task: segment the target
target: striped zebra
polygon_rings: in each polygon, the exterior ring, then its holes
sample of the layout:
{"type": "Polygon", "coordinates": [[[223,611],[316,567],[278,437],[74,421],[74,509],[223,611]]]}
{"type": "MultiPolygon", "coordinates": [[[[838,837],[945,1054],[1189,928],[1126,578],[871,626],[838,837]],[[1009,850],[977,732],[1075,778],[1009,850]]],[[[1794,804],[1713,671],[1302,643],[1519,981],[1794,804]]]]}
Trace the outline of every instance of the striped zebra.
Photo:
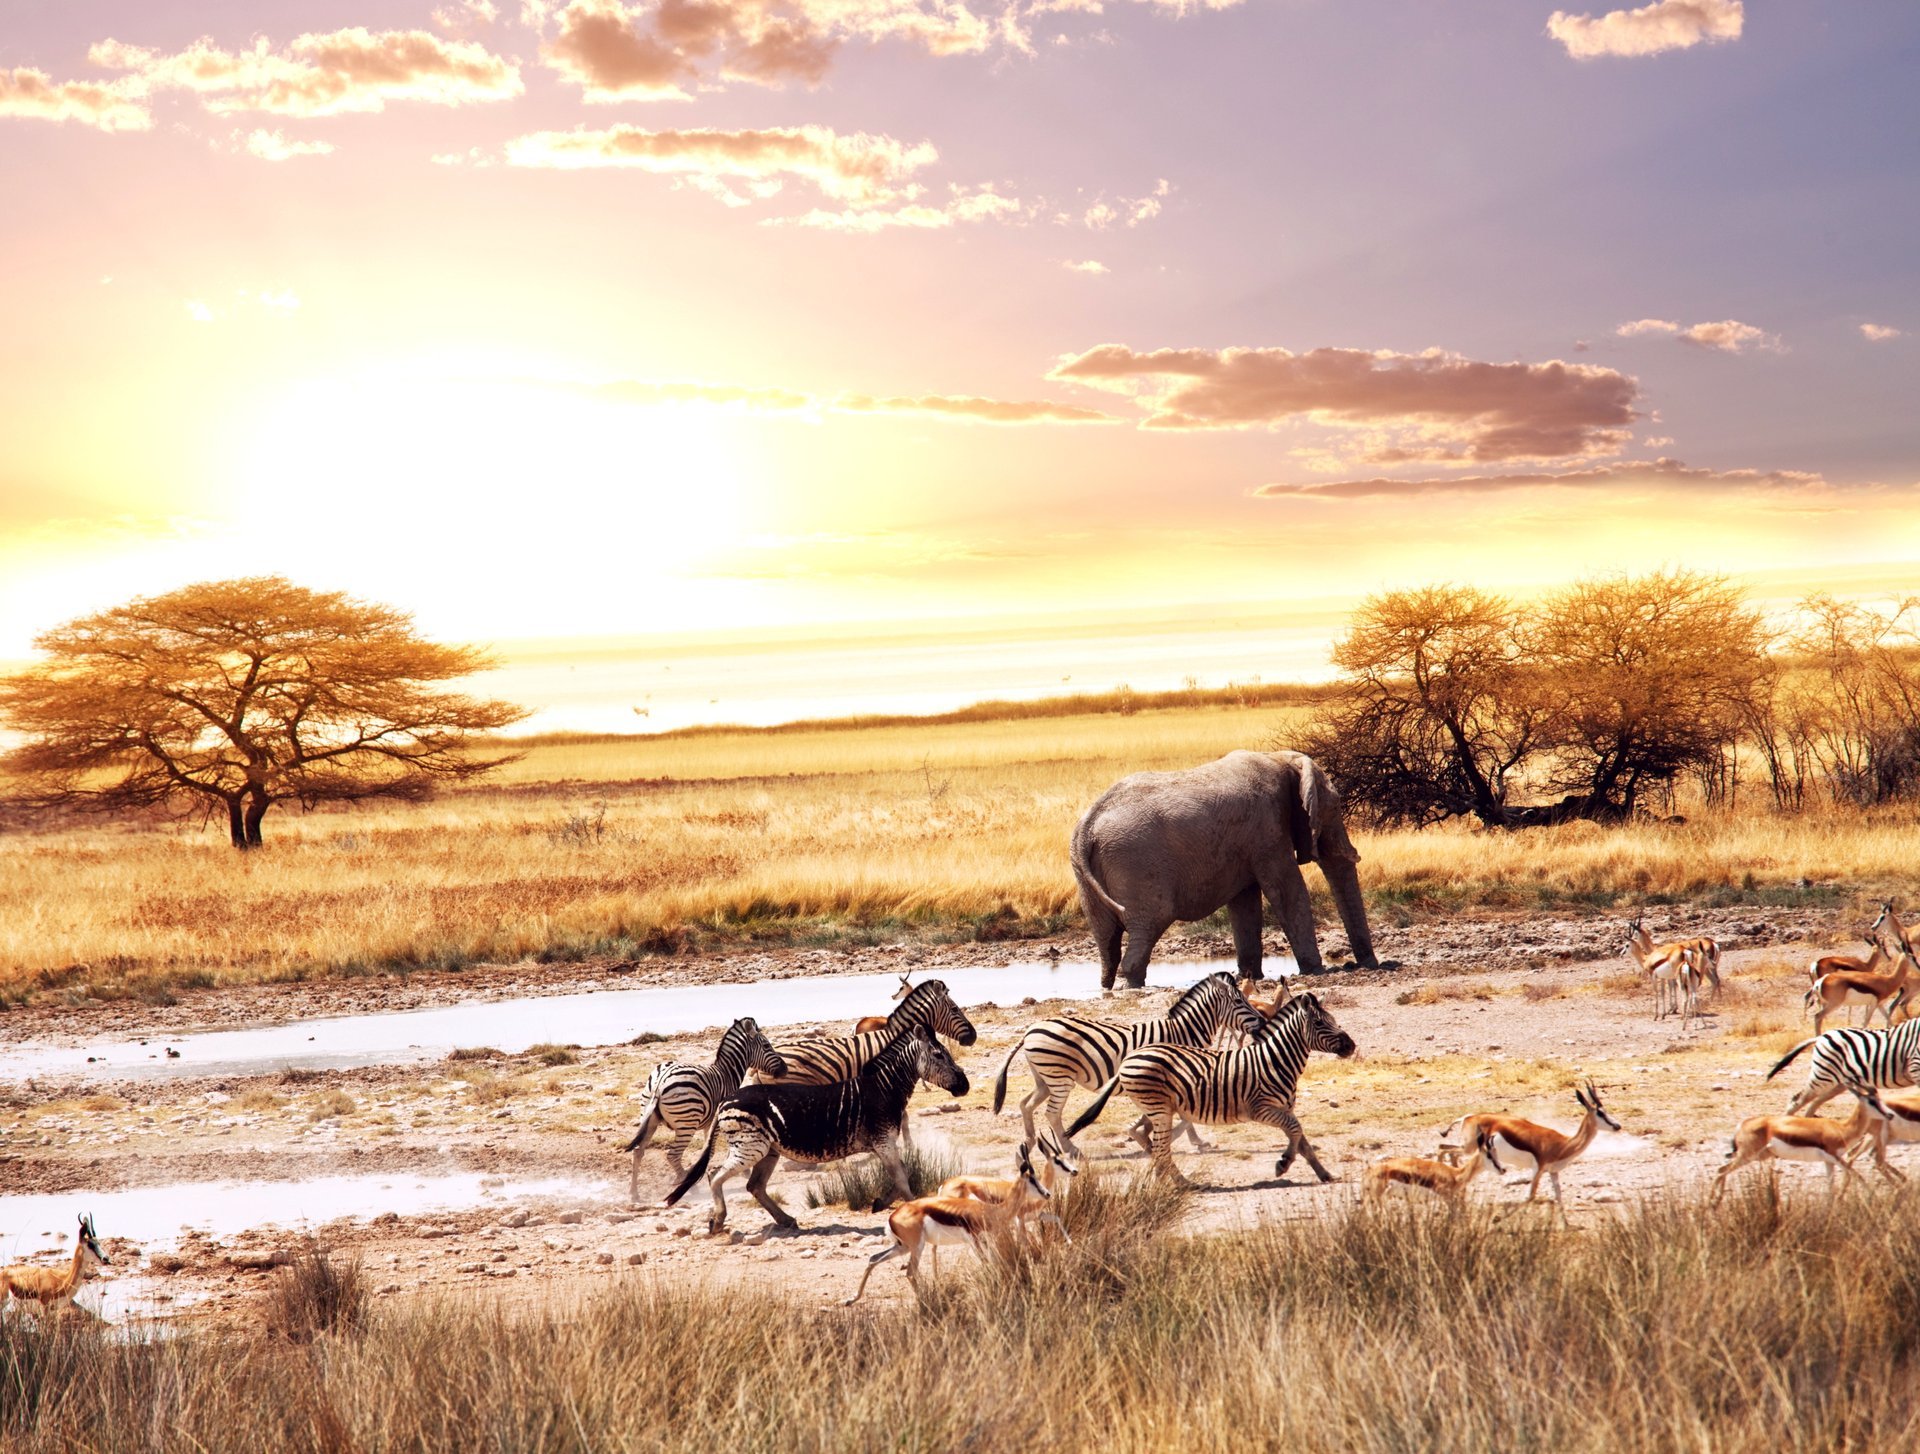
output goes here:
{"type": "Polygon", "coordinates": [[[904,1032],[924,1026],[965,1046],[974,1045],[978,1032],[963,1011],[953,1002],[943,981],[935,979],[914,986],[887,1017],[884,1028],[854,1035],[824,1035],[779,1042],[774,1047],[786,1064],[786,1074],[772,1078],[775,1083],[822,1084],[853,1080],[870,1061],[904,1032]]]}
{"type": "Polygon", "coordinates": [[[1288,1137],[1287,1149],[1276,1165],[1276,1176],[1284,1176],[1298,1152],[1323,1183],[1332,1179],[1315,1155],[1292,1108],[1299,1076],[1311,1051],[1320,1050],[1344,1058],[1356,1053],[1353,1039],[1339,1027],[1314,994],[1305,993],[1285,1004],[1261,1036],[1243,1049],[1225,1053],[1174,1045],[1155,1045],[1128,1055],[1070,1130],[1076,1133],[1096,1119],[1117,1087],[1144,1110],[1148,1134],[1134,1133],[1146,1148],[1156,1170],[1182,1181],[1172,1162],[1172,1120],[1178,1115],[1203,1124],[1229,1124],[1252,1120],[1280,1127],[1288,1137]]]}
{"type": "Polygon", "coordinates": [[[1767,1073],[1769,1081],[1808,1048],[1813,1047],[1808,1084],[1790,1102],[1787,1115],[1810,1115],[1833,1096],[1863,1086],[1874,1090],[1920,1085],[1920,1019],[1910,1019],[1891,1029],[1842,1028],[1821,1033],[1795,1046],[1767,1073]]]}
{"type": "Polygon", "coordinates": [[[662,1126],[674,1134],[665,1151],[677,1176],[684,1172],[683,1151],[712,1121],[720,1102],[738,1090],[749,1068],[775,1078],[785,1073],[785,1062],[772,1047],[755,1020],[749,1017],[736,1020],[723,1035],[711,1066],[671,1061],[655,1067],[644,1086],[639,1129],[623,1150],[631,1153],[630,1202],[639,1203],[639,1168],[649,1142],[662,1126]]]}
{"type": "MultiPolygon", "coordinates": [[[[1027,1143],[1038,1143],[1034,1112],[1045,1104],[1054,1143],[1080,1154],[1064,1129],[1062,1111],[1073,1085],[1093,1089],[1112,1076],[1129,1053],[1151,1045],[1166,1044],[1205,1047],[1224,1028],[1231,1027],[1256,1036],[1268,1023],[1249,1003],[1231,973],[1223,971],[1209,975],[1182,993],[1164,1016],[1130,1024],[1070,1015],[1034,1023],[1013,1045],[994,1082],[993,1110],[997,1116],[1003,1106],[1008,1072],[1016,1056],[1024,1050],[1035,1087],[1020,1103],[1027,1143]]],[[[1189,1124],[1186,1134],[1198,1144],[1198,1137],[1189,1124]]]]}
{"type": "Polygon", "coordinates": [[[766,1194],[766,1185],[782,1154],[804,1163],[819,1163],[866,1152],[876,1153],[891,1172],[898,1200],[911,1199],[911,1187],[903,1159],[900,1136],[909,1099],[917,1083],[923,1080],[958,1097],[968,1093],[969,1080],[928,1026],[920,1025],[896,1036],[864,1065],[853,1079],[825,1084],[783,1083],[746,1086],[722,1103],[698,1160],[665,1200],[667,1207],[676,1204],[708,1168],[718,1141],[724,1137],[728,1147],[726,1157],[707,1179],[713,1202],[708,1221],[709,1232],[718,1232],[727,1218],[722,1185],[745,1168],[749,1171],[747,1190],[784,1230],[798,1223],[766,1194]]]}

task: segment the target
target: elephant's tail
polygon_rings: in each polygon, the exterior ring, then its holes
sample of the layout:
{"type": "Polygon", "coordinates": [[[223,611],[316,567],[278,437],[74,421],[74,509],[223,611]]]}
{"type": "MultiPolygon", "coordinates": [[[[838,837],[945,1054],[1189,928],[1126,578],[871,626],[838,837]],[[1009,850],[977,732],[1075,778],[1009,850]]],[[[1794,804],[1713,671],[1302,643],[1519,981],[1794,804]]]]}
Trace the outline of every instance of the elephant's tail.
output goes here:
{"type": "Polygon", "coordinates": [[[1099,1117],[1120,1081],[1117,1074],[1104,1083],[1098,1090],[1093,1101],[1068,1129],[1069,1138],[1076,1135],[1099,1117]]]}
{"type": "Polygon", "coordinates": [[[1088,863],[1081,843],[1077,834],[1071,846],[1070,857],[1071,867],[1078,883],[1102,903],[1109,911],[1122,920],[1127,916],[1127,909],[1111,896],[1093,872],[1088,863]]]}

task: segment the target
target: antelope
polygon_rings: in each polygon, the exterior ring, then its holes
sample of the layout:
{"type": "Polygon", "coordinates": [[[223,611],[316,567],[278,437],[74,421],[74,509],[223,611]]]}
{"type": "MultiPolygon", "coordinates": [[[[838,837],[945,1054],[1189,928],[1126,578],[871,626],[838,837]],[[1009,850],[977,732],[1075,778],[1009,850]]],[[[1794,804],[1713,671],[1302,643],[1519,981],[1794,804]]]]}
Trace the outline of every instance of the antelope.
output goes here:
{"type": "Polygon", "coordinates": [[[1806,973],[1810,986],[1827,974],[1845,972],[1880,973],[1891,958],[1878,938],[1871,934],[1862,935],[1862,940],[1870,949],[1868,957],[1835,954],[1822,956],[1808,962],[1806,973]]]}
{"type": "Polygon", "coordinates": [[[14,1300],[37,1305],[36,1310],[41,1317],[69,1310],[82,1284],[96,1267],[111,1263],[99,1244],[91,1213],[78,1217],[78,1237],[71,1261],[64,1267],[45,1267],[17,1264],[0,1269],[0,1302],[9,1294],[14,1300]]]}
{"type": "MultiPolygon", "coordinates": [[[[950,1177],[940,1185],[934,1195],[946,1199],[969,1198],[996,1206],[1017,1200],[1024,1194],[1024,1178],[1031,1163],[1032,1143],[1021,1143],[1015,1176],[1011,1178],[987,1178],[964,1175],[950,1177]]],[[[1040,1164],[1039,1177],[1050,1198],[1061,1176],[1074,1177],[1079,1169],[1062,1157],[1056,1148],[1043,1142],[1041,1147],[1047,1159],[1040,1164]]],[[[1065,1224],[1051,1211],[1032,1213],[1032,1220],[1052,1223],[1057,1226],[1066,1242],[1071,1243],[1065,1224]]],[[[1019,1224],[1024,1230],[1027,1220],[1023,1218],[1019,1224]]]]}
{"type": "MultiPolygon", "coordinates": [[[[1848,1160],[1855,1161],[1871,1147],[1878,1170],[1891,1180],[1906,1180],[1905,1175],[1892,1165],[1885,1152],[1889,1141],[1902,1144],[1920,1142],[1920,1090],[1881,1092],[1878,1098],[1887,1114],[1885,1120],[1873,1118],[1856,1137],[1848,1160]]],[[[1857,1121],[1860,1113],[1857,1106],[1855,1116],[1857,1121]]]]}
{"type": "MultiPolygon", "coordinates": [[[[1537,1200],[1542,1176],[1550,1181],[1553,1201],[1563,1220],[1567,1219],[1558,1175],[1587,1151],[1602,1125],[1616,1132],[1622,1127],[1603,1107],[1592,1081],[1574,1091],[1584,1114],[1579,1125],[1571,1135],[1521,1118],[1489,1114],[1463,1116],[1447,1129],[1446,1136],[1460,1130],[1467,1137],[1466,1146],[1474,1145],[1482,1135],[1489,1137],[1500,1155],[1519,1169],[1533,1171],[1527,1203],[1537,1200]]],[[[1443,1150],[1464,1149],[1458,1145],[1443,1150]]]]}
{"type": "MultiPolygon", "coordinates": [[[[888,1016],[864,1016],[856,1023],[852,1032],[856,1035],[886,1029],[888,1022],[888,1016]]],[[[901,974],[899,988],[889,997],[894,1000],[902,999],[911,989],[910,979],[911,971],[901,974]]]]}
{"type": "Polygon", "coordinates": [[[1893,1027],[1892,1011],[1906,995],[1909,973],[1914,967],[1913,957],[1903,949],[1897,956],[1891,956],[1876,938],[1867,968],[1859,970],[1834,970],[1821,974],[1809,987],[1805,999],[1806,1008],[1814,1014],[1816,1035],[1820,1033],[1829,1014],[1842,1013],[1856,1005],[1865,1005],[1866,1014],[1861,1026],[1869,1026],[1876,1012],[1882,1016],[1888,1028],[1893,1027]],[[1891,957],[1895,960],[1891,972],[1879,969],[1891,957]]]}
{"type": "Polygon", "coordinates": [[[1659,1020],[1670,1013],[1683,1013],[1683,1030],[1688,1027],[1697,1007],[1697,984],[1703,971],[1699,965],[1700,951],[1694,947],[1699,941],[1673,942],[1656,946],[1637,915],[1629,924],[1628,954],[1653,983],[1655,994],[1655,1019],[1659,1020]]]}
{"type": "Polygon", "coordinates": [[[1741,1167],[1767,1159],[1799,1160],[1824,1165],[1830,1195],[1843,1193],[1848,1179],[1856,1174],[1845,1153],[1850,1145],[1865,1136],[1875,1136],[1874,1122],[1885,1123],[1888,1112],[1871,1086],[1849,1085],[1858,1098],[1853,1115],[1847,1121],[1811,1116],[1754,1116],[1742,1121],[1734,1134],[1728,1158],[1716,1175],[1711,1201],[1719,1201],[1728,1177],[1741,1167]],[[1835,1171],[1843,1174],[1836,1190],[1835,1171]]]}
{"type": "Polygon", "coordinates": [[[1364,1174],[1363,1197],[1369,1201],[1378,1201],[1394,1189],[1406,1194],[1426,1193],[1456,1207],[1464,1203],[1467,1187],[1484,1167],[1500,1175],[1504,1170],[1499,1160],[1493,1140],[1484,1129],[1476,1137],[1471,1149],[1475,1153],[1463,1164],[1416,1157],[1398,1157],[1377,1162],[1369,1166],[1364,1174]]]}
{"type": "Polygon", "coordinates": [[[994,1234],[1035,1215],[1051,1198],[1051,1192],[1035,1175],[1028,1148],[1023,1145],[1018,1172],[1008,1197],[994,1204],[969,1197],[932,1196],[905,1202],[890,1213],[887,1224],[894,1244],[870,1258],[854,1296],[845,1302],[848,1307],[859,1301],[873,1271],[882,1263],[904,1254],[909,1257],[907,1273],[918,1293],[918,1264],[923,1250],[955,1245],[969,1247],[983,1263],[989,1261],[988,1243],[994,1234]]]}

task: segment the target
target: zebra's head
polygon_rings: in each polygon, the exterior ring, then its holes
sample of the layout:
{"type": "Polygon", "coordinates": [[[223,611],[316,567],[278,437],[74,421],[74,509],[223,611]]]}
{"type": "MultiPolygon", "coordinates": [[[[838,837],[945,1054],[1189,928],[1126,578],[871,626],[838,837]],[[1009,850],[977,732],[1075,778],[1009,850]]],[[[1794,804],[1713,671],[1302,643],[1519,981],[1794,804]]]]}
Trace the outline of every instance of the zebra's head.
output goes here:
{"type": "Polygon", "coordinates": [[[1230,1026],[1249,1036],[1256,1036],[1266,1027],[1267,1021],[1251,1004],[1231,972],[1221,971],[1207,976],[1181,994],[1169,1009],[1168,1018],[1176,1024],[1188,1026],[1209,1039],[1223,1027],[1230,1026]]]}
{"type": "Polygon", "coordinates": [[[1618,1132],[1622,1130],[1621,1125],[1601,1105],[1597,1090],[1589,1079],[1584,1086],[1576,1089],[1576,1098],[1583,1108],[1595,1116],[1598,1121],[1612,1131],[1618,1132]]]}
{"type": "Polygon", "coordinates": [[[969,1079],[930,1028],[922,1026],[911,1033],[915,1074],[921,1080],[934,1087],[947,1090],[955,1097],[965,1096],[969,1089],[969,1079]]]}
{"type": "Polygon", "coordinates": [[[1277,1026],[1283,1020],[1291,1020],[1301,1026],[1304,1040],[1308,1050],[1329,1053],[1343,1059],[1355,1055],[1357,1047],[1353,1039],[1340,1027],[1314,993],[1304,993],[1294,997],[1277,1015],[1273,1023],[1277,1026]]]}
{"type": "Polygon", "coordinates": [[[735,1022],[735,1028],[742,1030],[746,1043],[749,1067],[773,1079],[783,1079],[787,1073],[786,1061],[774,1047],[752,1017],[745,1017],[735,1022]]]}
{"type": "Polygon", "coordinates": [[[924,1025],[964,1046],[971,1046],[977,1041],[977,1031],[968,1017],[953,1001],[944,982],[936,979],[924,981],[908,992],[902,1002],[888,1017],[890,1027],[895,1031],[924,1025]]]}

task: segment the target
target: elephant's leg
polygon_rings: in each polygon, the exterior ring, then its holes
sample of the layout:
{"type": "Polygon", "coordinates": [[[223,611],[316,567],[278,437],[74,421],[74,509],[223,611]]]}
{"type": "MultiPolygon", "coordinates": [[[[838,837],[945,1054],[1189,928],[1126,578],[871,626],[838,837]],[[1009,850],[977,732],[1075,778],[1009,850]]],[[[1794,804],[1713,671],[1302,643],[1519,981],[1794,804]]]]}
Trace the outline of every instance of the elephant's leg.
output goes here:
{"type": "Polygon", "coordinates": [[[1121,918],[1083,885],[1080,896],[1083,911],[1093,937],[1101,966],[1102,989],[1111,989],[1120,963],[1125,926],[1121,918]]]}
{"type": "Polygon", "coordinates": [[[1262,979],[1262,912],[1260,886],[1255,881],[1228,900],[1227,908],[1235,947],[1238,977],[1242,979],[1262,979]]]}
{"type": "Polygon", "coordinates": [[[1329,853],[1321,857],[1320,864],[1346,933],[1350,949],[1357,964],[1365,968],[1376,968],[1378,964],[1354,861],[1336,857],[1329,853]]]}
{"type": "Polygon", "coordinates": [[[1300,869],[1284,849],[1259,865],[1259,886],[1271,906],[1275,917],[1288,939],[1294,957],[1302,973],[1317,973],[1323,969],[1309,896],[1300,869]]]}
{"type": "Polygon", "coordinates": [[[1145,986],[1147,966],[1154,948],[1168,926],[1167,921],[1142,921],[1127,925],[1125,952],[1120,963],[1120,977],[1127,987],[1137,989],[1145,986]]]}

